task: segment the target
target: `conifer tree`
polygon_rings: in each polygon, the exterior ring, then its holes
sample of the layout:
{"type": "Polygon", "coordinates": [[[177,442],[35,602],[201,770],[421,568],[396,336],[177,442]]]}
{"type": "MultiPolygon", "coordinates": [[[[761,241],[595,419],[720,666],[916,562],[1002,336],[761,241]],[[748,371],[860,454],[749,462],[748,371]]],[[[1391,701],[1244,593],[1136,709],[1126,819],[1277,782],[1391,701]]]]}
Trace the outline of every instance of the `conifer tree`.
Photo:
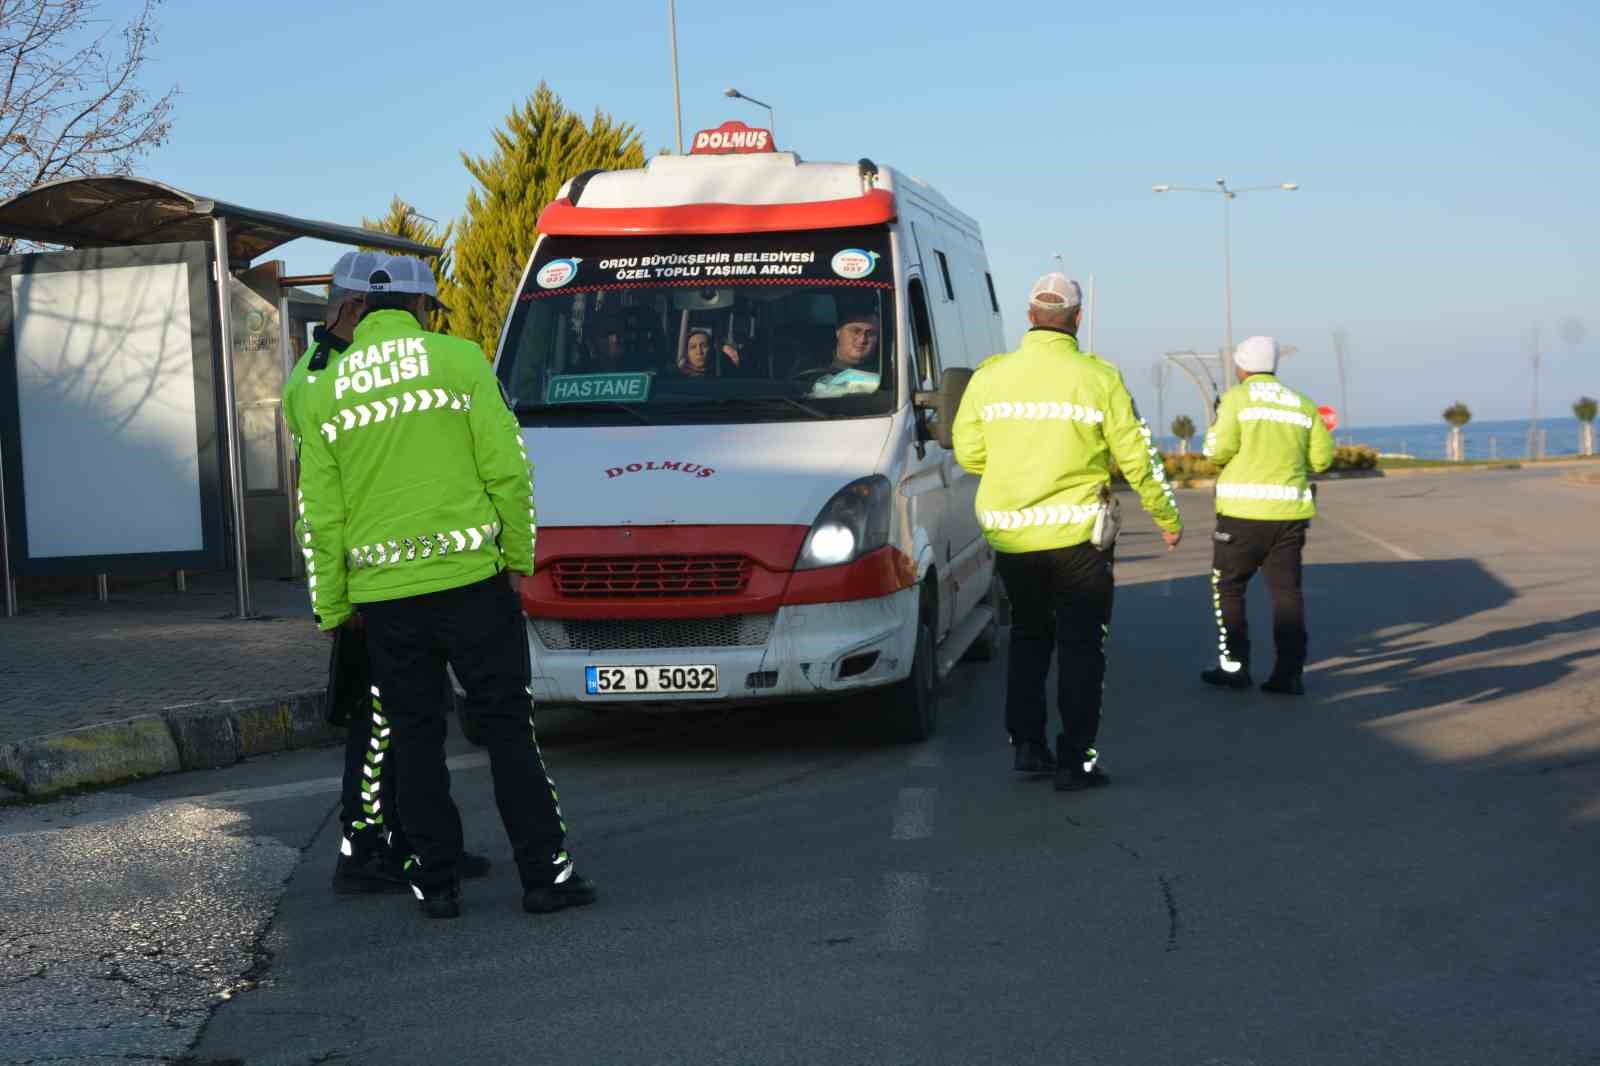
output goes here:
{"type": "Polygon", "coordinates": [[[495,151],[485,159],[463,155],[462,160],[480,187],[469,191],[465,214],[455,226],[454,282],[444,300],[451,305],[451,333],[478,342],[492,358],[506,315],[537,235],[537,219],[544,206],[555,198],[563,182],[587,170],[637,168],[645,164],[642,142],[635,128],[598,111],[588,123],[564,106],[558,96],[542,81],[532,96],[509,114],[503,126],[494,132],[495,151]]]}
{"type": "MultiPolygon", "coordinates": [[[[415,207],[397,195],[392,198],[387,214],[378,219],[362,218],[362,229],[389,234],[421,244],[442,247],[442,254],[429,262],[439,287],[441,300],[448,305],[450,301],[450,291],[453,286],[451,240],[454,223],[447,223],[441,231],[431,220],[418,214],[415,207]]],[[[434,317],[432,328],[441,332],[449,332],[448,314],[439,311],[434,317]]]]}

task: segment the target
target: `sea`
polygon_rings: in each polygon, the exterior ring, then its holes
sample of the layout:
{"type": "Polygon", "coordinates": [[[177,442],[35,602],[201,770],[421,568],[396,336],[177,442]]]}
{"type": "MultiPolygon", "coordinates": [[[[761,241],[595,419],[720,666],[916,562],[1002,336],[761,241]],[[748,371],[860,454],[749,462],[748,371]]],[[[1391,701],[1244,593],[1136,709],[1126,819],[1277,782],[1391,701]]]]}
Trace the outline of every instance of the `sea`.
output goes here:
{"type": "MultiPolygon", "coordinates": [[[[1366,445],[1385,455],[1441,460],[1447,458],[1448,425],[1441,420],[1431,424],[1341,427],[1333,433],[1339,445],[1366,445]]],[[[1470,460],[1489,459],[1524,459],[1529,457],[1530,421],[1524,420],[1469,422],[1462,430],[1465,458],[1470,460]]],[[[1539,454],[1547,458],[1579,455],[1581,424],[1576,418],[1543,418],[1537,422],[1539,454]]],[[[1160,440],[1163,451],[1178,451],[1178,441],[1170,436],[1160,440]]],[[[1204,427],[1191,445],[1191,450],[1199,451],[1204,427]]]]}

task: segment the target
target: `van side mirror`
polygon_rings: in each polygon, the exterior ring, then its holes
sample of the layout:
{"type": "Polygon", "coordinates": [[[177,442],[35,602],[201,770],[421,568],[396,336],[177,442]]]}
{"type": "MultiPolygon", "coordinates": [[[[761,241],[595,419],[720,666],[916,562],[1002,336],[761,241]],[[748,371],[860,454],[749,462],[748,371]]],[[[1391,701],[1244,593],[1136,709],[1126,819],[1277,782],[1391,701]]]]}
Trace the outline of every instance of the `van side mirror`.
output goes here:
{"type": "Polygon", "coordinates": [[[953,449],[953,426],[965,392],[973,376],[973,370],[965,368],[947,368],[942,371],[939,389],[935,391],[917,392],[914,397],[914,404],[918,409],[933,412],[933,417],[928,420],[932,436],[945,450],[953,449]]]}

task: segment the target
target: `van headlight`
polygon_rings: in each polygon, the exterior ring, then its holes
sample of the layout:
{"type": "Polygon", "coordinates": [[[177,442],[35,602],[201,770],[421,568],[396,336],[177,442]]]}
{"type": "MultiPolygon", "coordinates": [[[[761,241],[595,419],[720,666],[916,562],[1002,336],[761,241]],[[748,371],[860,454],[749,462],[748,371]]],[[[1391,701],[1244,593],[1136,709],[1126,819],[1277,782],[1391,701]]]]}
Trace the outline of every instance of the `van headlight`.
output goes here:
{"type": "Polygon", "coordinates": [[[873,475],[850,483],[833,496],[822,509],[809,531],[799,557],[796,569],[812,569],[846,564],[886,545],[888,541],[892,495],[889,480],[881,475],[873,475]]]}

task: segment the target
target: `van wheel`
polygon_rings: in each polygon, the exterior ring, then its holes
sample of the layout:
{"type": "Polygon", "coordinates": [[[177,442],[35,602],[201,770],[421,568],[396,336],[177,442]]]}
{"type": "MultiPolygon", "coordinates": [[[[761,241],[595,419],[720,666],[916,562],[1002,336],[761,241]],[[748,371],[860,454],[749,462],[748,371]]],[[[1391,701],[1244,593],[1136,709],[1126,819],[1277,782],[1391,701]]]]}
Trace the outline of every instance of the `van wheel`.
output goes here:
{"type": "Polygon", "coordinates": [[[933,633],[927,620],[919,622],[912,666],[908,677],[895,685],[891,691],[891,704],[888,724],[893,739],[900,742],[922,742],[933,736],[937,727],[938,698],[933,633]]]}

